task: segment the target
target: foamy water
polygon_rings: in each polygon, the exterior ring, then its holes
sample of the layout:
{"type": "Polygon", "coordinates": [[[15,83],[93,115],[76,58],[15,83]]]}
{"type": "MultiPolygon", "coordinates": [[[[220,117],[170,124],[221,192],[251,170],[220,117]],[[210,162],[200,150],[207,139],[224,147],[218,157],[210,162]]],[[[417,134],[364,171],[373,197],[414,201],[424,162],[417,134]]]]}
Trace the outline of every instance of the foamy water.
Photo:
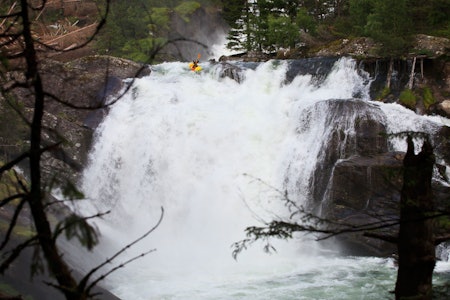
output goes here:
{"type": "MultiPolygon", "coordinates": [[[[153,71],[150,76],[136,80],[130,93],[113,105],[107,117],[98,129],[90,164],[84,173],[82,189],[90,201],[78,209],[88,214],[112,209],[111,215],[95,222],[104,236],[95,253],[96,260],[101,261],[154,226],[159,220],[162,206],[164,210],[162,222],[147,238],[121,256],[117,264],[151,249],[155,251],[117,271],[105,281],[106,286],[123,299],[378,299],[390,297],[388,291],[394,288],[396,270],[391,260],[376,258],[339,258],[335,249],[320,249],[311,238],[274,242],[278,253],[270,255],[263,253],[261,244],[256,244],[233,261],[231,245],[245,237],[244,230],[247,226],[260,225],[275,218],[285,217],[291,214],[281,200],[280,190],[296,191],[295,201],[307,201],[309,179],[321,151],[321,139],[328,130],[320,116],[326,116],[327,110],[316,112],[317,120],[310,120],[303,131],[299,131],[302,113],[319,102],[331,99],[351,99],[356,95],[369,102],[367,79],[356,72],[354,60],[340,59],[321,86],[315,85],[310,75],[296,77],[290,84],[284,83],[287,63],[273,61],[261,64],[256,70],[246,70],[244,83],[239,84],[228,78],[218,79],[216,65],[203,64],[204,71],[198,75],[189,71],[185,63],[166,63],[152,67],[153,71]],[[295,177],[290,186],[286,186],[286,176],[295,177]]],[[[391,131],[406,129],[419,118],[395,106],[378,104],[386,117],[391,131]],[[395,127],[394,119],[399,115],[405,120],[399,128],[395,127]]],[[[435,128],[427,122],[436,123],[440,120],[425,120],[423,128],[435,128]]],[[[92,261],[86,260],[85,269],[91,267],[92,261]]]]}

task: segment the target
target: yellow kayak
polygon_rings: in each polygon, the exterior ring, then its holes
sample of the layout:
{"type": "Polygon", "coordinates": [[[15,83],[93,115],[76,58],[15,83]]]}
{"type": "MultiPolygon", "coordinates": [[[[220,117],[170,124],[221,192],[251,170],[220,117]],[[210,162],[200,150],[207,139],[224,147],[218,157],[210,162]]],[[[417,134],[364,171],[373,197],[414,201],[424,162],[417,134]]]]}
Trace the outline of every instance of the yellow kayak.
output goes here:
{"type": "Polygon", "coordinates": [[[192,71],[197,72],[201,71],[202,70],[201,66],[198,66],[198,64],[195,68],[194,65],[194,63],[191,62],[189,65],[189,67],[192,71]]]}

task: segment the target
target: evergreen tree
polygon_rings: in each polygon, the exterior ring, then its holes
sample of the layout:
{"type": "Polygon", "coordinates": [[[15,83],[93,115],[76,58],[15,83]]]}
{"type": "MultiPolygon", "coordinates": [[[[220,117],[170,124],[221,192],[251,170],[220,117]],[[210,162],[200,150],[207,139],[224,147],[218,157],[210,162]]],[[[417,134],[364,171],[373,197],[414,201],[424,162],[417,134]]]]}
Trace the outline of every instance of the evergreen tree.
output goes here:
{"type": "Polygon", "coordinates": [[[227,39],[228,39],[227,48],[238,51],[244,50],[247,51],[251,51],[253,48],[251,42],[251,7],[250,3],[246,0],[242,7],[238,18],[236,14],[229,18],[231,19],[235,19],[234,24],[230,24],[231,26],[227,39]]]}
{"type": "Polygon", "coordinates": [[[412,22],[410,12],[408,8],[408,0],[398,0],[394,1],[388,0],[376,0],[374,3],[373,13],[368,16],[365,28],[366,33],[382,44],[379,54],[386,57],[395,57],[407,52],[410,45],[412,22]]]}
{"type": "Polygon", "coordinates": [[[300,29],[306,32],[314,33],[316,29],[317,25],[317,23],[312,16],[308,14],[306,8],[300,8],[297,13],[296,18],[296,23],[300,29]]]}
{"type": "Polygon", "coordinates": [[[191,1],[173,0],[169,1],[155,0],[136,0],[124,1],[116,0],[112,2],[110,10],[111,19],[97,42],[98,49],[107,49],[111,55],[128,58],[136,61],[145,62],[155,53],[158,48],[167,43],[172,19],[175,14],[187,22],[189,21],[189,16],[201,5],[196,1],[191,1]]]}
{"type": "Polygon", "coordinates": [[[431,0],[430,2],[431,6],[430,10],[428,14],[429,25],[430,29],[437,28],[443,28],[446,33],[446,37],[450,39],[450,1],[446,0],[431,0]]]}
{"type": "Polygon", "coordinates": [[[222,15],[224,19],[227,23],[228,25],[233,26],[237,20],[241,18],[241,14],[244,10],[247,3],[247,0],[222,0],[222,7],[223,5],[222,11],[223,11],[222,15]]]}
{"type": "Polygon", "coordinates": [[[297,0],[288,1],[274,0],[248,0],[245,4],[240,16],[232,26],[229,34],[227,47],[233,50],[240,50],[266,52],[275,50],[281,47],[294,47],[299,38],[299,28],[297,24],[297,16],[299,1],[297,0]]]}
{"type": "Polygon", "coordinates": [[[353,32],[359,35],[365,35],[364,27],[366,26],[368,16],[373,12],[374,2],[371,0],[350,0],[349,5],[349,11],[351,23],[353,27],[353,32]]]}
{"type": "Polygon", "coordinates": [[[297,24],[291,20],[288,16],[278,16],[270,15],[268,19],[268,35],[267,39],[269,47],[269,50],[276,50],[281,47],[282,48],[294,48],[296,43],[299,39],[299,30],[297,24]]]}

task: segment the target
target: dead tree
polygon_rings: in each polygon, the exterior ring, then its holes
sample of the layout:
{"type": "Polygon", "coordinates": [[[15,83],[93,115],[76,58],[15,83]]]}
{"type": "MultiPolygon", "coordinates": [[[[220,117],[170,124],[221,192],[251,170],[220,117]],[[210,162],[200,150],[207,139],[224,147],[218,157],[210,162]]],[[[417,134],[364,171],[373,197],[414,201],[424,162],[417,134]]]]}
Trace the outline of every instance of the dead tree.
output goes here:
{"type": "Polygon", "coordinates": [[[395,292],[396,299],[402,299],[412,297],[415,299],[431,299],[432,285],[432,276],[436,260],[435,253],[435,240],[433,232],[434,215],[434,204],[431,183],[435,159],[431,145],[427,140],[423,144],[420,154],[415,155],[412,138],[409,135],[407,139],[408,147],[404,162],[404,180],[401,193],[400,214],[400,225],[397,243],[398,251],[398,271],[395,292]]]}

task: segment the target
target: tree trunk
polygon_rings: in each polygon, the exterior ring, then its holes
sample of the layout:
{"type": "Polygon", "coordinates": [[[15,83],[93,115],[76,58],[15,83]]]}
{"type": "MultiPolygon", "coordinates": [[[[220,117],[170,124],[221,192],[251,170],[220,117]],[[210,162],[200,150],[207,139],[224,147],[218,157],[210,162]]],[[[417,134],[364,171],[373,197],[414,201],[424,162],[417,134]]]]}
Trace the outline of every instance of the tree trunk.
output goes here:
{"type": "Polygon", "coordinates": [[[393,72],[393,58],[391,58],[389,64],[389,69],[387,75],[386,86],[389,90],[390,87],[392,74],[393,72]]]}
{"type": "Polygon", "coordinates": [[[411,72],[408,84],[408,88],[411,90],[412,90],[414,82],[415,67],[416,63],[416,57],[413,58],[413,59],[411,72]]]}
{"type": "Polygon", "coordinates": [[[25,46],[24,51],[27,67],[26,76],[30,81],[34,90],[34,108],[31,128],[29,158],[31,189],[27,201],[28,201],[41,248],[45,257],[52,275],[54,275],[62,292],[68,300],[83,299],[84,295],[79,294],[77,290],[77,284],[71,273],[70,269],[62,258],[58,251],[46,213],[43,201],[43,189],[41,185],[41,174],[40,163],[42,154],[41,149],[42,120],[44,113],[44,101],[45,95],[39,72],[37,66],[38,63],[33,39],[31,33],[31,25],[28,13],[28,0],[21,0],[21,16],[23,20],[23,31],[22,33],[25,46]]]}
{"type": "Polygon", "coordinates": [[[408,144],[408,149],[404,161],[404,180],[401,193],[400,224],[398,243],[398,269],[397,280],[395,290],[395,296],[397,300],[411,297],[422,300],[428,299],[432,299],[432,275],[436,261],[435,254],[435,247],[433,231],[433,219],[427,217],[433,210],[434,206],[431,185],[432,173],[435,160],[432,147],[428,141],[424,142],[420,153],[415,156],[414,149],[414,145],[410,135],[407,140],[408,144]]]}
{"type": "Polygon", "coordinates": [[[423,81],[424,77],[424,68],[423,70],[424,66],[423,63],[423,59],[422,57],[420,61],[421,71],[421,78],[423,81]]]}

